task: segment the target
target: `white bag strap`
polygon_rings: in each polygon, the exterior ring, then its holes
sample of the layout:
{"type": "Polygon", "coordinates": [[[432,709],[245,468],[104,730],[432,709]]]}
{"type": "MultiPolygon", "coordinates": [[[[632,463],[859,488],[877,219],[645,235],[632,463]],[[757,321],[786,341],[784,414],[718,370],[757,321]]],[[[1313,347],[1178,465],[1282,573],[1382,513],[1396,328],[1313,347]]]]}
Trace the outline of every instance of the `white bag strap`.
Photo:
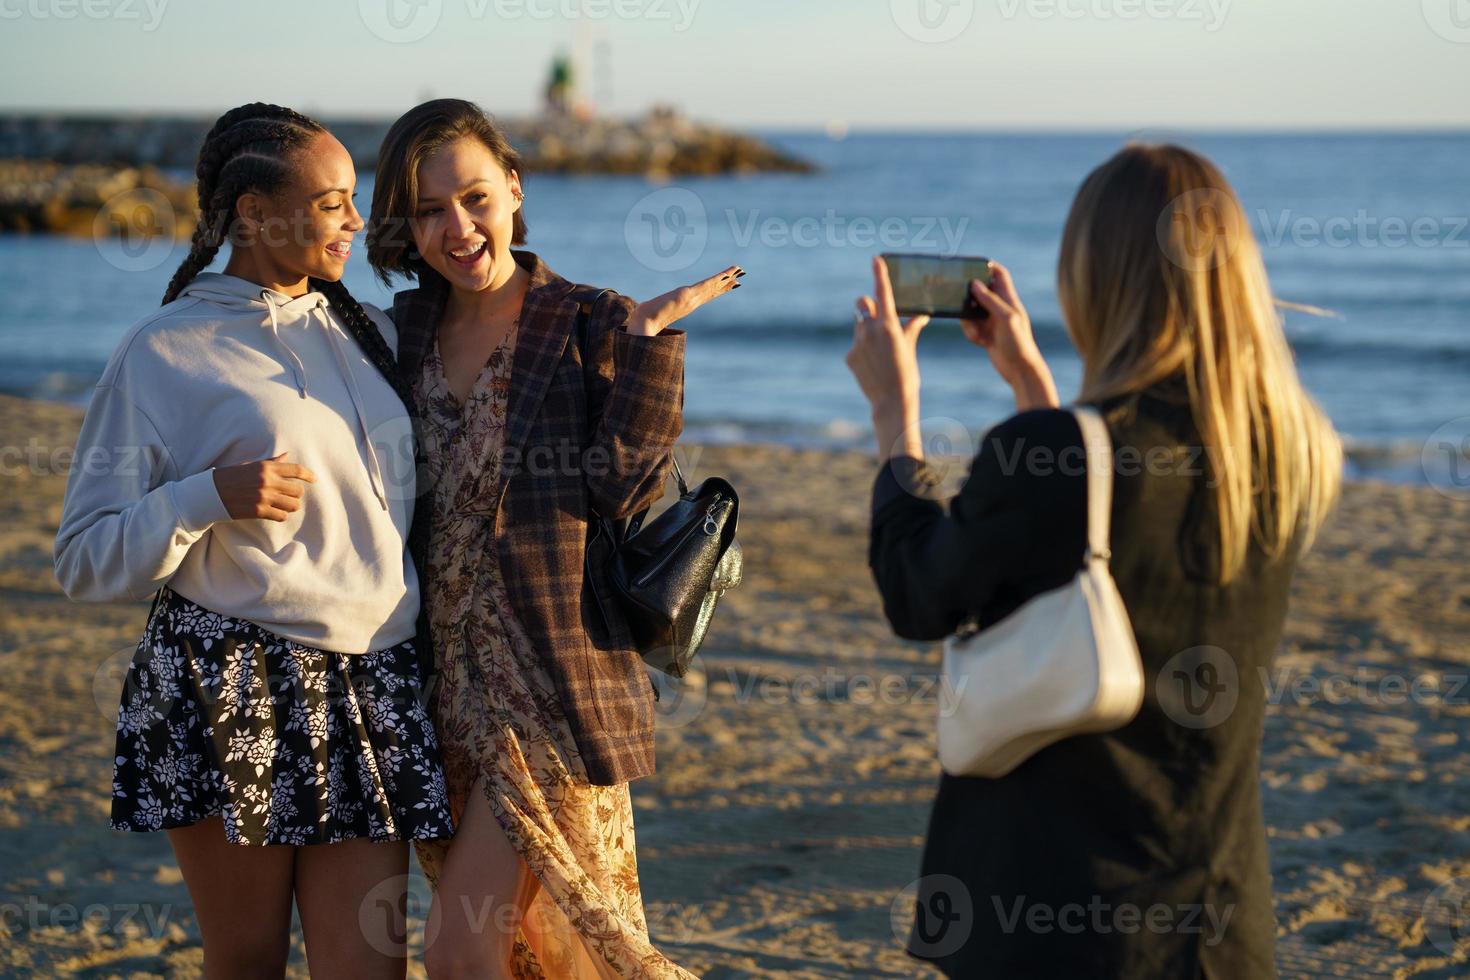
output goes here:
{"type": "Polygon", "coordinates": [[[1088,541],[1087,560],[1101,560],[1106,563],[1111,557],[1110,544],[1110,523],[1113,471],[1112,446],[1107,428],[1099,413],[1093,408],[1078,405],[1071,408],[1083,435],[1087,474],[1088,541]]]}

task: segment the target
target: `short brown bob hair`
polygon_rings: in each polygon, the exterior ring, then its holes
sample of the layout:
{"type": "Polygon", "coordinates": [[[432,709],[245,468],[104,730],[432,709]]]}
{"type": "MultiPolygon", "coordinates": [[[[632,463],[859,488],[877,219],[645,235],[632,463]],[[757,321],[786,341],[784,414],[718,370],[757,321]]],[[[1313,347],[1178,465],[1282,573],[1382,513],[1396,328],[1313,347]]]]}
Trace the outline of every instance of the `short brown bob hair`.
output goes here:
{"type": "MultiPolygon", "coordinates": [[[[381,280],[390,286],[393,275],[416,278],[429,269],[415,248],[409,220],[417,211],[419,167],[428,156],[461,138],[476,138],[487,148],[507,174],[514,170],[524,179],[521,158],[504,134],[478,105],[465,100],[444,98],[425,102],[403,114],[389,129],[378,156],[372,205],[366,233],[368,261],[381,280]]],[[[513,214],[512,245],[525,244],[527,230],[522,207],[513,214]]]]}

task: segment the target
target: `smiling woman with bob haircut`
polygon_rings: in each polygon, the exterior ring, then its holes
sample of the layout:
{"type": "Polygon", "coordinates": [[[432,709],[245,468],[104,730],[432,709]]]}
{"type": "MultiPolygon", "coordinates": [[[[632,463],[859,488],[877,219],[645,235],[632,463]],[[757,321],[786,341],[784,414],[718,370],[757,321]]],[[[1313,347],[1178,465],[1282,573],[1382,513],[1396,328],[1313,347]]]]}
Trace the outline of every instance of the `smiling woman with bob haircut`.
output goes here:
{"type": "Polygon", "coordinates": [[[382,146],[368,234],[369,261],[386,282],[396,275],[417,278],[418,288],[397,294],[393,315],[402,340],[400,364],[411,385],[426,464],[419,492],[431,525],[423,543],[427,603],[438,681],[430,703],[443,748],[455,837],[417,851],[434,890],[424,962],[431,976],[689,977],[649,942],[637,870],[628,782],[654,769],[654,691],[620,609],[601,607],[595,595],[612,595],[611,581],[589,582],[584,571],[591,510],[613,520],[636,513],[660,498],[682,427],[684,332],[669,325],[738,286],[738,267],[644,303],[561,279],[532,252],[511,250],[526,241],[521,163],[514,149],[476,105],[445,98],[420,105],[395,122],[382,146]],[[486,926],[479,909],[513,910],[509,927],[486,926]]]}

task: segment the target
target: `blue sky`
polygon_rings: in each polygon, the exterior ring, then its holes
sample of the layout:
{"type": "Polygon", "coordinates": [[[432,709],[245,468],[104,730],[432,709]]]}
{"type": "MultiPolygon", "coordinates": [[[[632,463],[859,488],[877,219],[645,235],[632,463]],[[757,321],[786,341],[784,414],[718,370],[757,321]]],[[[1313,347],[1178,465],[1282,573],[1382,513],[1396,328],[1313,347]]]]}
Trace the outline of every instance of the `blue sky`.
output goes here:
{"type": "Polygon", "coordinates": [[[0,108],[213,112],[251,100],[280,102],[320,115],[394,115],[428,96],[454,95],[475,99],[497,114],[518,114],[536,107],[549,59],[559,48],[581,53],[584,94],[614,113],[638,112],[655,102],[673,103],[698,118],[753,127],[815,127],[839,120],[855,129],[1426,128],[1470,126],[1470,0],[255,0],[222,4],[203,0],[0,0],[0,108]]]}

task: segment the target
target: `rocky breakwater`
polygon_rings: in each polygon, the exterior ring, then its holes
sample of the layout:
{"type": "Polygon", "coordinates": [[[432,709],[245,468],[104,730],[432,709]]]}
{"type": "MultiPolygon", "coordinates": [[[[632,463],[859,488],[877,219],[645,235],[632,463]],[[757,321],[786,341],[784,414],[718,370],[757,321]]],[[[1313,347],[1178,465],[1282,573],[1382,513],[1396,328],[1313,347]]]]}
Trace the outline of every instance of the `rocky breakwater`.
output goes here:
{"type": "MultiPolygon", "coordinates": [[[[198,118],[5,115],[0,116],[0,232],[54,232],[85,235],[190,235],[196,211],[190,178],[198,148],[212,121],[198,118]]],[[[692,121],[665,107],[633,119],[553,115],[501,121],[506,132],[523,157],[528,174],[609,174],[643,176],[652,180],[728,174],[813,173],[815,166],[755,137],[692,121]]],[[[352,154],[360,173],[371,174],[389,120],[347,120],[326,123],[352,154]]]]}
{"type": "Polygon", "coordinates": [[[195,224],[197,209],[193,187],[150,166],[135,167],[98,164],[61,164],[50,161],[0,159],[0,232],[47,232],[96,237],[124,236],[128,238],[189,237],[195,224]]]}
{"type": "Polygon", "coordinates": [[[505,129],[533,173],[562,173],[644,175],[654,179],[730,174],[781,173],[811,173],[816,167],[753,136],[700,124],[666,108],[633,120],[555,116],[508,122],[505,129]]]}

